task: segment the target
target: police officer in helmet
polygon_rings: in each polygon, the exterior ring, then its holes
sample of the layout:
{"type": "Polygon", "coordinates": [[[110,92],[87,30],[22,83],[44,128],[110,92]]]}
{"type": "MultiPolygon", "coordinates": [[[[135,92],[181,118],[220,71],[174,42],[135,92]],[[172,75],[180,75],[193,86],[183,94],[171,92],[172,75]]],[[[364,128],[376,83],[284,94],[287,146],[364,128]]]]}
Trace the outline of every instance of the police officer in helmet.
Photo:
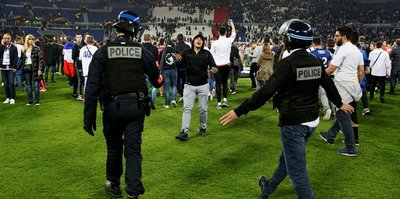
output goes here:
{"type": "Polygon", "coordinates": [[[126,160],[125,181],[128,198],[135,198],[144,193],[144,188],[141,180],[142,176],[141,163],[141,137],[144,126],[144,116],[149,114],[149,109],[147,97],[146,74],[154,87],[159,88],[163,83],[163,79],[156,66],[151,54],[146,50],[142,48],[141,44],[135,41],[139,36],[141,28],[141,23],[139,17],[134,13],[130,11],[122,11],[118,16],[117,22],[113,24],[117,37],[114,41],[107,43],[96,51],[90,64],[85,96],[84,119],[84,130],[89,134],[93,136],[96,129],[96,119],[97,101],[100,101],[101,107],[103,111],[103,132],[106,140],[107,148],[106,175],[106,192],[112,196],[117,198],[122,197],[122,192],[120,188],[120,178],[123,172],[122,155],[124,154],[126,160]]]}
{"type": "Polygon", "coordinates": [[[338,107],[345,112],[350,113],[355,110],[350,105],[343,102],[333,82],[326,73],[320,60],[306,51],[306,49],[312,42],[313,34],[311,26],[303,21],[296,19],[291,19],[283,24],[279,31],[290,54],[278,62],[273,74],[263,87],[253,94],[252,97],[243,102],[240,106],[224,115],[220,118],[221,124],[228,125],[242,115],[257,109],[263,105],[273,96],[274,108],[279,109],[279,121],[281,142],[283,149],[281,153],[278,167],[272,177],[268,179],[264,176],[260,176],[259,183],[263,198],[268,198],[268,196],[276,190],[278,186],[288,174],[292,181],[299,198],[310,199],[314,197],[309,181],[308,174],[306,168],[306,161],[305,146],[307,141],[313,134],[319,122],[319,108],[318,89],[320,85],[326,90],[329,99],[338,107]]]}

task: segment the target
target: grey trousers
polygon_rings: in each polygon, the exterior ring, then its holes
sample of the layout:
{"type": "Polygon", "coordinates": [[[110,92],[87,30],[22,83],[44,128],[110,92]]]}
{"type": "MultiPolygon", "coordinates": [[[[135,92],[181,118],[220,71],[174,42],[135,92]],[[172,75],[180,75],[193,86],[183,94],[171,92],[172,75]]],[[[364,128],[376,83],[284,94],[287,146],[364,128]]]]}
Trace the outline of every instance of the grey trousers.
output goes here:
{"type": "Polygon", "coordinates": [[[208,83],[203,85],[198,86],[194,86],[186,84],[184,85],[183,94],[183,103],[184,103],[182,119],[182,126],[181,130],[184,131],[188,131],[189,129],[191,117],[191,112],[197,95],[198,96],[199,106],[200,123],[199,128],[206,129],[207,125],[208,97],[208,91],[209,87],[208,83]]]}

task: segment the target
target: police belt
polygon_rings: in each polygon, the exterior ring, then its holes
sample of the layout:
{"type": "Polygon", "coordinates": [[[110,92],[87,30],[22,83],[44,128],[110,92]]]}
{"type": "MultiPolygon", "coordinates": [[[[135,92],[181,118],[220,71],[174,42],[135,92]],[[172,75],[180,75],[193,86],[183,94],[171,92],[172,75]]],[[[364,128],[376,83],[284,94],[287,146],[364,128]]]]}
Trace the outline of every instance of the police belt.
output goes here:
{"type": "Polygon", "coordinates": [[[140,100],[144,99],[144,95],[141,91],[138,95],[138,93],[128,93],[117,95],[111,96],[112,100],[116,100],[131,99],[142,99],[140,100]]]}

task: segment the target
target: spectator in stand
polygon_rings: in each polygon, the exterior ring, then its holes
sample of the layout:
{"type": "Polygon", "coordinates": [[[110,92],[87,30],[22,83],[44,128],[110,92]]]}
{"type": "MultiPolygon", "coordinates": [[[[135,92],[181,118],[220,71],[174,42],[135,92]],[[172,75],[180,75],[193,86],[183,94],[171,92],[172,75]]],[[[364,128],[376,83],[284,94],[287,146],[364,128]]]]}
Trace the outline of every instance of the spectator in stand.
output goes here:
{"type": "Polygon", "coordinates": [[[15,74],[17,72],[18,64],[17,66],[18,60],[18,50],[16,46],[11,43],[11,34],[7,33],[3,34],[2,40],[0,48],[0,68],[2,76],[2,80],[4,84],[3,86],[5,91],[6,100],[2,103],[7,104],[15,104],[15,88],[14,84],[15,74]]]}
{"type": "Polygon", "coordinates": [[[29,34],[25,38],[23,53],[19,67],[23,69],[23,73],[25,81],[26,80],[28,101],[27,106],[31,106],[33,104],[40,105],[40,93],[39,89],[42,72],[44,69],[44,64],[43,59],[40,48],[35,45],[35,40],[34,36],[29,34]],[[34,92],[34,98],[32,97],[34,92]]]}
{"type": "Polygon", "coordinates": [[[58,47],[57,49],[55,45],[54,47],[54,43],[52,39],[50,39],[46,45],[44,47],[44,58],[46,67],[45,68],[45,75],[44,79],[47,84],[48,80],[48,76],[49,70],[51,73],[51,78],[50,78],[52,83],[55,83],[54,76],[56,70],[56,66],[58,57],[58,47]]]}
{"type": "Polygon", "coordinates": [[[391,70],[390,57],[388,53],[382,49],[382,43],[383,42],[379,41],[376,44],[376,49],[370,52],[369,57],[371,72],[371,82],[370,95],[370,99],[374,99],[375,88],[378,84],[379,85],[380,93],[380,101],[385,104],[385,96],[384,98],[386,83],[386,79],[390,77],[391,70]]]}
{"type": "Polygon", "coordinates": [[[230,66],[230,59],[231,47],[233,42],[236,37],[236,31],[235,26],[231,20],[227,25],[231,27],[231,33],[230,37],[226,38],[227,31],[227,27],[223,26],[219,27],[219,38],[211,44],[211,48],[210,51],[218,67],[218,72],[214,75],[216,82],[216,91],[218,103],[217,104],[217,108],[220,109],[223,107],[228,107],[227,94],[228,90],[228,86],[227,84],[229,76],[230,66]],[[221,100],[223,96],[223,102],[221,100]],[[222,91],[221,89],[222,86],[222,91]]]}
{"type": "Polygon", "coordinates": [[[390,56],[392,62],[392,66],[390,78],[390,89],[389,94],[394,94],[396,85],[400,74],[400,39],[396,39],[396,41],[390,56]]]}

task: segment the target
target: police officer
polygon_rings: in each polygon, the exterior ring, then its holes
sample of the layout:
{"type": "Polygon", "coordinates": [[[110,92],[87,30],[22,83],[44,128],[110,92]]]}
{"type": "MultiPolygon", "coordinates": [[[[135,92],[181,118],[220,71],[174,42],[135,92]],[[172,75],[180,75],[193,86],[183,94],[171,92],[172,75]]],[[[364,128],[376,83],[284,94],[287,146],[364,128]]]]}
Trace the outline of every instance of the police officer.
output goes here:
{"type": "Polygon", "coordinates": [[[97,100],[99,99],[103,112],[103,132],[106,140],[107,148],[106,176],[107,178],[105,191],[113,197],[122,197],[122,193],[120,187],[120,178],[123,172],[122,158],[123,150],[126,161],[125,181],[128,198],[135,198],[144,193],[144,188],[141,180],[142,176],[141,163],[141,145],[142,141],[141,137],[144,126],[144,119],[145,115],[148,110],[147,90],[145,77],[145,73],[154,87],[161,87],[163,83],[163,78],[159,73],[151,54],[141,46],[141,44],[135,41],[139,36],[141,25],[139,17],[134,13],[130,11],[122,11],[118,16],[117,22],[112,24],[116,31],[117,37],[114,41],[107,43],[96,51],[90,64],[85,96],[84,119],[84,130],[89,134],[93,136],[96,129],[96,114],[97,100]]]}
{"type": "Polygon", "coordinates": [[[255,92],[251,98],[243,102],[240,106],[224,115],[220,118],[221,124],[228,125],[242,115],[257,109],[263,105],[274,95],[274,108],[278,109],[280,114],[279,119],[280,132],[283,149],[280,158],[279,165],[274,174],[268,181],[264,176],[260,176],[259,183],[262,193],[263,198],[267,198],[277,187],[284,179],[288,174],[292,181],[299,198],[303,198],[310,199],[314,198],[310,184],[306,168],[306,163],[305,144],[315,130],[319,122],[319,106],[318,91],[320,84],[326,91],[329,99],[338,107],[342,110],[350,113],[354,110],[350,105],[342,102],[339,94],[333,82],[326,73],[320,60],[306,51],[306,48],[311,45],[313,34],[312,29],[309,24],[297,19],[293,19],[284,23],[281,27],[279,31],[284,38],[285,46],[289,51],[290,55],[277,63],[276,69],[270,78],[262,88],[255,92]]]}

